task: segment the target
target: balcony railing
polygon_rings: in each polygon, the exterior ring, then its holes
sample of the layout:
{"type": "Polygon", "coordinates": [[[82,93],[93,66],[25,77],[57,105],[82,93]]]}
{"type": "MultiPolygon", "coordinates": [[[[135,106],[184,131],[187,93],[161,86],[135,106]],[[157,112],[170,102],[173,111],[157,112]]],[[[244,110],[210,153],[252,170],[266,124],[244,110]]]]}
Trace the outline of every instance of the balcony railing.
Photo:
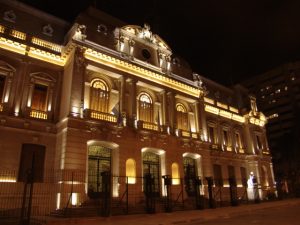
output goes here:
{"type": "Polygon", "coordinates": [[[262,152],[263,154],[268,155],[270,154],[269,150],[265,149],[263,149],[262,152]]]}
{"type": "Polygon", "coordinates": [[[142,128],[145,129],[150,130],[159,131],[159,126],[156,124],[143,121],[142,122],[142,128]]]}
{"type": "Polygon", "coordinates": [[[191,135],[191,133],[189,131],[181,130],[181,136],[184,137],[190,137],[191,135]]]}
{"type": "Polygon", "coordinates": [[[191,135],[193,139],[198,139],[199,138],[199,134],[197,133],[192,133],[191,135]]]}
{"type": "Polygon", "coordinates": [[[30,109],[29,116],[33,118],[46,120],[48,119],[48,115],[47,112],[33,109],[30,109]]]}
{"type": "Polygon", "coordinates": [[[89,118],[103,121],[107,121],[110,122],[115,123],[117,122],[117,118],[116,116],[111,114],[98,111],[96,111],[89,109],[85,109],[84,112],[84,116],[85,118],[89,118]]]}
{"type": "Polygon", "coordinates": [[[237,149],[238,153],[243,153],[241,154],[245,153],[245,150],[243,148],[239,148],[237,149]]]}
{"type": "Polygon", "coordinates": [[[217,144],[212,144],[211,143],[210,148],[214,150],[218,150],[219,149],[219,145],[217,144]]]}

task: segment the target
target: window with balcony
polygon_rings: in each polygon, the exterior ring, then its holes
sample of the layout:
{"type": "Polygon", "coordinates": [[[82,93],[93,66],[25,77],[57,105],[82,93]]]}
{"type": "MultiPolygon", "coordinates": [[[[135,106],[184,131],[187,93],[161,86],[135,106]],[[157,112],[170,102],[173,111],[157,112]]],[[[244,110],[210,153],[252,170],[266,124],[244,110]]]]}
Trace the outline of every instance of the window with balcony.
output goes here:
{"type": "Polygon", "coordinates": [[[101,120],[116,123],[117,121],[117,117],[116,115],[120,113],[115,107],[118,103],[118,97],[114,94],[112,89],[108,85],[108,83],[103,79],[97,78],[93,80],[92,79],[91,83],[86,83],[85,89],[84,112],[84,117],[93,119],[97,120],[101,120]]]}
{"type": "Polygon", "coordinates": [[[47,111],[47,97],[48,87],[45,85],[39,84],[35,84],[34,87],[32,97],[31,109],[41,111],[47,111]]]}
{"type": "Polygon", "coordinates": [[[223,144],[226,146],[228,146],[229,141],[228,136],[228,131],[227,130],[223,130],[223,144]]]}
{"type": "Polygon", "coordinates": [[[235,144],[236,152],[243,153],[244,153],[243,146],[240,133],[239,132],[235,132],[235,144]]]}
{"type": "Polygon", "coordinates": [[[212,144],[217,144],[216,134],[215,129],[216,128],[212,126],[208,126],[209,140],[212,144]]]}
{"type": "Polygon", "coordinates": [[[148,94],[144,92],[140,94],[138,98],[138,119],[145,122],[151,123],[155,122],[153,120],[153,103],[152,99],[149,94],[148,94]]]}
{"type": "Polygon", "coordinates": [[[179,103],[177,104],[176,105],[176,115],[177,125],[177,129],[181,129],[182,130],[187,131],[189,130],[188,117],[187,109],[186,108],[183,104],[179,103]]]}
{"type": "Polygon", "coordinates": [[[96,111],[101,112],[108,113],[109,107],[109,89],[106,83],[102,80],[97,80],[93,82],[90,89],[90,109],[96,111]]]}
{"type": "Polygon", "coordinates": [[[53,100],[54,87],[55,79],[51,76],[48,74],[40,72],[36,73],[34,73],[30,75],[31,79],[30,80],[30,85],[28,95],[27,104],[27,108],[26,110],[29,117],[46,120],[50,118],[52,114],[53,100]]]}

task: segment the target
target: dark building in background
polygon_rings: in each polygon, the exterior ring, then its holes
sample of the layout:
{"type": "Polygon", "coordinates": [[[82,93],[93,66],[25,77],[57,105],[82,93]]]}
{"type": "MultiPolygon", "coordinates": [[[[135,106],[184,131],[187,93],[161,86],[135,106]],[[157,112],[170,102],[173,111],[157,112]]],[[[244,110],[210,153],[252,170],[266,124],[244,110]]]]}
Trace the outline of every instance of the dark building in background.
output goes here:
{"type": "Polygon", "coordinates": [[[267,126],[267,133],[269,144],[273,154],[274,170],[276,177],[280,180],[287,180],[289,184],[289,191],[292,192],[299,189],[300,177],[300,154],[299,143],[300,131],[299,133],[300,121],[299,117],[300,109],[300,62],[294,62],[285,64],[243,82],[243,85],[247,87],[250,91],[256,95],[258,107],[262,110],[269,119],[267,126]]]}

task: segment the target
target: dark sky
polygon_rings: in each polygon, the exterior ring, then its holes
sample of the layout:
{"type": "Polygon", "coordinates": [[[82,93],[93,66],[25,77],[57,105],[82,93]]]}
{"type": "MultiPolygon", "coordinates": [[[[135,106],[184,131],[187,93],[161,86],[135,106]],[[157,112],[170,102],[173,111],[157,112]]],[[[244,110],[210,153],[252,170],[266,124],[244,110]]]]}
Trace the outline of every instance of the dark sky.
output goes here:
{"type": "Polygon", "coordinates": [[[232,84],[257,74],[265,72],[274,67],[284,63],[300,60],[300,0],[294,0],[180,0],[167,1],[163,0],[88,0],[61,1],[53,0],[22,0],[22,1],[62,18],[71,22],[78,13],[90,5],[95,5],[100,9],[130,24],[142,25],[146,22],[150,24],[152,31],[162,37],[170,46],[174,52],[187,60],[195,72],[226,85],[232,84]],[[60,2],[71,4],[66,7],[61,6],[60,2]]]}

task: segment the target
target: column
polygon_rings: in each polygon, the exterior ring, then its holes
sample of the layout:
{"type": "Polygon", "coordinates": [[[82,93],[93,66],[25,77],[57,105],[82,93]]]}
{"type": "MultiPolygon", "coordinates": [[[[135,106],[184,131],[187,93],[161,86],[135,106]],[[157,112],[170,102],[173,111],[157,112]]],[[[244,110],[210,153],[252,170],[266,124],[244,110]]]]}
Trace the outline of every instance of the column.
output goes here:
{"type": "Polygon", "coordinates": [[[128,109],[129,118],[130,122],[129,122],[131,126],[135,125],[133,123],[134,121],[137,117],[137,97],[136,88],[137,80],[133,78],[130,81],[131,90],[130,93],[130,99],[129,99],[131,104],[129,104],[128,109]]]}
{"type": "Polygon", "coordinates": [[[167,118],[169,119],[168,123],[169,121],[169,125],[174,131],[176,127],[176,119],[174,115],[175,113],[175,100],[174,93],[172,92],[168,92],[167,95],[167,112],[168,110],[167,118]]]}
{"type": "Polygon", "coordinates": [[[200,133],[199,122],[200,118],[199,109],[199,101],[197,101],[194,103],[195,115],[195,124],[196,132],[199,133],[200,133]]]}
{"type": "Polygon", "coordinates": [[[246,153],[251,154],[255,154],[255,150],[254,148],[252,134],[250,126],[250,124],[246,121],[244,125],[244,137],[246,145],[245,148],[246,153]]]}
{"type": "Polygon", "coordinates": [[[166,92],[164,89],[161,93],[162,97],[162,114],[161,112],[162,116],[162,125],[166,126],[167,124],[168,126],[168,121],[169,123],[167,113],[168,108],[167,105],[166,92]]]}
{"type": "Polygon", "coordinates": [[[204,101],[203,97],[200,97],[198,104],[198,110],[199,108],[198,117],[199,129],[201,137],[203,138],[200,138],[204,141],[208,141],[208,134],[206,120],[205,108],[204,101]]]}
{"type": "Polygon", "coordinates": [[[82,49],[78,47],[75,51],[73,65],[72,83],[71,90],[71,96],[70,109],[71,115],[76,116],[82,116],[83,114],[84,102],[84,80],[86,68],[86,62],[84,56],[84,49],[82,49]]]}

